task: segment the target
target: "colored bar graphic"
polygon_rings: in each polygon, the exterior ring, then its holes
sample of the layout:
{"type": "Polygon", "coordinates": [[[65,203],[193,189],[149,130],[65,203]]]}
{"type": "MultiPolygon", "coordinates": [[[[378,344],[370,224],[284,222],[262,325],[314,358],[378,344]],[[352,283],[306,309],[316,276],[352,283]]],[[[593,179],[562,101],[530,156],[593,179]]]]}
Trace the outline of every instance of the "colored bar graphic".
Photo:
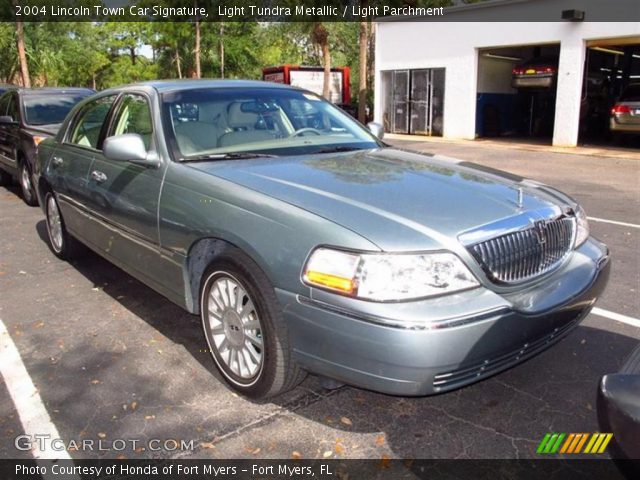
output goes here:
{"type": "Polygon", "coordinates": [[[561,445],[562,441],[565,437],[566,435],[565,433],[561,433],[560,435],[559,433],[556,441],[552,448],[550,453],[557,453],[561,445]]]}
{"type": "Polygon", "coordinates": [[[561,451],[560,449],[560,453],[564,453],[563,454],[567,452],[567,450],[571,450],[571,447],[574,446],[575,441],[573,440],[576,439],[576,434],[571,433],[563,445],[561,451]]]}
{"type": "Polygon", "coordinates": [[[536,451],[539,454],[577,454],[581,453],[590,454],[599,454],[603,453],[613,437],[613,433],[571,433],[567,434],[563,433],[547,433],[542,440],[536,451]],[[586,442],[586,448],[583,448],[586,442]]]}
{"type": "Polygon", "coordinates": [[[539,444],[538,448],[536,452],[539,454],[545,453],[544,452],[544,450],[547,443],[551,436],[550,432],[549,434],[548,432],[544,437],[540,444],[539,444]]]}
{"type": "Polygon", "coordinates": [[[570,453],[581,453],[579,452],[583,449],[582,448],[589,436],[589,434],[587,433],[583,433],[581,439],[573,452],[570,453]]]}
{"type": "Polygon", "coordinates": [[[613,434],[611,433],[607,433],[609,434],[602,434],[607,436],[606,437],[602,443],[600,448],[598,452],[597,453],[599,454],[604,453],[604,452],[610,441],[613,437],[613,434]]]}

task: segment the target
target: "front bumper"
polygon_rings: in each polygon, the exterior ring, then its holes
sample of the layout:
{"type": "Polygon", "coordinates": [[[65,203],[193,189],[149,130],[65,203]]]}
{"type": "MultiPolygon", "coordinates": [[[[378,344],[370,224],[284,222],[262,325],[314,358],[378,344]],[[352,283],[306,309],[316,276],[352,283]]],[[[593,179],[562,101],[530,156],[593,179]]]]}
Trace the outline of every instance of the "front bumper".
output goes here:
{"type": "Polygon", "coordinates": [[[477,381],[502,371],[535,355],[563,337],[587,315],[607,283],[610,267],[608,248],[592,238],[573,253],[565,265],[539,283],[515,293],[499,295],[486,287],[421,301],[392,304],[385,304],[339,299],[340,306],[328,304],[319,294],[308,299],[282,290],[277,290],[290,333],[296,360],[309,371],[368,389],[396,395],[428,395],[452,390],[477,381]]]}

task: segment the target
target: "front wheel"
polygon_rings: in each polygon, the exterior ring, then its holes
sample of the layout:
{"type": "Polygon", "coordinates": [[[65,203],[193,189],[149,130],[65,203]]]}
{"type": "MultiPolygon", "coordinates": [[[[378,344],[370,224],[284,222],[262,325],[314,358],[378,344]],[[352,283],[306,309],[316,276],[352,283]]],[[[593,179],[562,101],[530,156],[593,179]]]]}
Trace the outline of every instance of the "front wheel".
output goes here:
{"type": "Polygon", "coordinates": [[[219,371],[234,389],[249,397],[264,398],[275,396],[293,388],[304,379],[305,373],[294,362],[287,332],[274,291],[266,276],[253,261],[243,254],[238,252],[219,259],[205,271],[201,292],[201,315],[205,336],[212,356],[219,371]]]}
{"type": "Polygon", "coordinates": [[[26,204],[30,206],[36,206],[38,202],[37,196],[31,180],[31,175],[29,167],[25,160],[20,162],[19,175],[19,182],[23,199],[26,204]]]}

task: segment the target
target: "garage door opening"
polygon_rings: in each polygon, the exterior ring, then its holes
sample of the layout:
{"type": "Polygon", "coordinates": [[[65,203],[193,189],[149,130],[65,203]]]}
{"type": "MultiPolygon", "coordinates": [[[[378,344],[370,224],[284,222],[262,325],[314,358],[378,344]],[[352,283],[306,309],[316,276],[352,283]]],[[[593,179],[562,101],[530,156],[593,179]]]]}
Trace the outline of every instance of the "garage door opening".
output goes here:
{"type": "Polygon", "coordinates": [[[585,72],[582,91],[580,117],[579,145],[604,145],[636,148],[640,148],[640,38],[636,38],[601,40],[588,42],[585,58],[585,72]]]}
{"type": "Polygon", "coordinates": [[[398,70],[382,72],[382,97],[383,125],[386,132],[401,134],[412,134],[432,136],[441,136],[443,129],[445,69],[441,68],[434,69],[398,70]]]}
{"type": "Polygon", "coordinates": [[[532,143],[551,144],[553,134],[560,44],[546,44],[485,49],[478,50],[478,73],[476,115],[476,136],[483,138],[499,138],[532,143]]]}

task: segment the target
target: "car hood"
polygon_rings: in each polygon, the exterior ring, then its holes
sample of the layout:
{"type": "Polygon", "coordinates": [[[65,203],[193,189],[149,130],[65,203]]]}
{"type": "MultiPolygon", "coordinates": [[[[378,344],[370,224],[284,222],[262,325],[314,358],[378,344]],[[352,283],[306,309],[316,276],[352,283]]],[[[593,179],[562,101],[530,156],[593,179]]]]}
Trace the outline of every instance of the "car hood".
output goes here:
{"type": "Polygon", "coordinates": [[[43,125],[28,125],[25,127],[27,131],[33,134],[44,134],[48,136],[55,136],[60,128],[61,124],[47,124],[43,125]]]}
{"type": "Polygon", "coordinates": [[[445,157],[409,152],[392,148],[383,148],[373,150],[265,159],[190,163],[192,167],[278,199],[316,214],[354,231],[387,251],[417,250],[443,247],[460,234],[495,221],[520,214],[525,210],[535,210],[567,203],[570,199],[538,183],[485,167],[445,157]]]}

